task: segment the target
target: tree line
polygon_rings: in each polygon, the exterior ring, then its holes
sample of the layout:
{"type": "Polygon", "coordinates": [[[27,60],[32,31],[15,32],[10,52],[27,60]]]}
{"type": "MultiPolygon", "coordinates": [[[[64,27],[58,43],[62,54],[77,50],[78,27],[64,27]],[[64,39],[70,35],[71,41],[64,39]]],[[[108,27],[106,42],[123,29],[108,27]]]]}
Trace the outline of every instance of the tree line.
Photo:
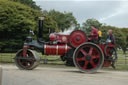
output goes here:
{"type": "Polygon", "coordinates": [[[82,27],[80,27],[80,25],[77,21],[75,17],[73,16],[72,12],[62,12],[54,10],[54,9],[49,11],[42,9],[38,6],[36,4],[33,0],[0,0],[0,51],[5,52],[9,52],[10,49],[11,51],[13,46],[14,50],[15,51],[20,48],[22,48],[24,42],[27,35],[28,37],[29,33],[29,30],[33,30],[35,34],[33,37],[36,39],[37,38],[36,36],[38,32],[38,17],[41,16],[45,16],[44,25],[44,32],[43,36],[44,40],[48,41],[49,31],[49,30],[53,30],[56,32],[64,31],[66,29],[73,27],[76,29],[80,29],[86,32],[87,36],[90,32],[90,25],[96,25],[103,33],[103,38],[101,39],[105,40],[106,36],[106,31],[110,29],[112,29],[116,38],[118,47],[122,48],[125,52],[128,46],[128,42],[127,44],[128,38],[128,29],[126,28],[120,28],[112,26],[108,26],[101,23],[98,20],[94,19],[89,19],[84,22],[83,23],[82,27]]]}

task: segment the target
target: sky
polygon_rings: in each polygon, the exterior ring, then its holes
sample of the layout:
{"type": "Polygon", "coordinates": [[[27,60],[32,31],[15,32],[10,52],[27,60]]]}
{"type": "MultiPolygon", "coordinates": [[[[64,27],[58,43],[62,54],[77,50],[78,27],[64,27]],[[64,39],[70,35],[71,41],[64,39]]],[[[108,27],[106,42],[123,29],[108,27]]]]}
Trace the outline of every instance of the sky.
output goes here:
{"type": "Polygon", "coordinates": [[[39,5],[43,10],[49,10],[47,11],[54,9],[62,12],[66,11],[67,12],[72,12],[76,19],[77,19],[78,23],[80,23],[82,26],[82,23],[86,21],[87,19],[94,18],[101,22],[101,23],[105,23],[105,24],[114,26],[119,27],[128,27],[128,0],[34,0],[38,6],[39,5]]]}

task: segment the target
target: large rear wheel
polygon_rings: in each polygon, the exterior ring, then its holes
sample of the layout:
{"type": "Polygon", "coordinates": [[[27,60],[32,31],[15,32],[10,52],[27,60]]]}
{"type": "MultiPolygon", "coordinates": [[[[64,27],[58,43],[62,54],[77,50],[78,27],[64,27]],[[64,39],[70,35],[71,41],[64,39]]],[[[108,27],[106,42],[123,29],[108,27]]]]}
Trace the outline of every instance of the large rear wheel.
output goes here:
{"type": "Polygon", "coordinates": [[[98,45],[97,47],[97,45],[93,43],[88,42],[86,43],[85,43],[76,48],[76,49],[73,55],[73,61],[75,65],[78,69],[81,69],[79,70],[83,72],[90,73],[95,72],[102,67],[104,60],[104,56],[102,51],[99,47],[98,45]]]}
{"type": "Polygon", "coordinates": [[[40,58],[36,52],[32,50],[28,49],[26,54],[28,55],[24,56],[23,55],[23,50],[19,50],[17,53],[15,57],[15,61],[16,65],[19,69],[31,70],[35,68],[39,65],[40,61],[40,58]]]}

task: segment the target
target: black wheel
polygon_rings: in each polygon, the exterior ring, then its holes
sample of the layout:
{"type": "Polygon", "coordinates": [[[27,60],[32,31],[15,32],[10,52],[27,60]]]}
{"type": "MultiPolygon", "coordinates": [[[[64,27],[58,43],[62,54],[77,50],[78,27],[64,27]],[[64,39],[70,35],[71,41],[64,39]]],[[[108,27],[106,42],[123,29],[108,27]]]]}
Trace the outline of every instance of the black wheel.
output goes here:
{"type": "Polygon", "coordinates": [[[27,52],[27,56],[23,57],[23,50],[19,50],[16,55],[15,57],[15,61],[16,65],[19,69],[31,70],[38,66],[40,62],[40,58],[36,52],[28,49],[27,52]]]}
{"type": "Polygon", "coordinates": [[[95,44],[90,42],[86,42],[88,43],[85,43],[76,48],[76,49],[73,55],[73,61],[75,65],[78,69],[81,69],[79,70],[83,72],[90,73],[95,72],[102,67],[104,60],[104,56],[102,50],[99,48],[100,47],[95,44]]]}

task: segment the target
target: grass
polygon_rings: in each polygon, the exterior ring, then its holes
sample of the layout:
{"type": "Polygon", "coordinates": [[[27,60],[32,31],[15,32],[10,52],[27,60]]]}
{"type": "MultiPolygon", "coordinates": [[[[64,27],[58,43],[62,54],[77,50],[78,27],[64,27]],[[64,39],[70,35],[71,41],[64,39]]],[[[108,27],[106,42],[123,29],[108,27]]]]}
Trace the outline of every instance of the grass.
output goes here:
{"type": "MultiPolygon", "coordinates": [[[[13,58],[15,57],[16,53],[0,53],[0,63],[14,63],[14,59],[13,58]]],[[[48,61],[48,64],[64,64],[63,60],[62,62],[59,56],[51,56],[41,55],[39,52],[39,54],[42,60],[43,59],[47,59],[51,61],[48,61]],[[57,60],[58,61],[53,61],[53,60],[57,60]]],[[[41,63],[43,63],[42,61],[41,63]]]]}
{"type": "Polygon", "coordinates": [[[10,63],[14,62],[14,59],[13,59],[15,55],[15,53],[0,53],[0,62],[3,63],[10,63]]]}
{"type": "MultiPolygon", "coordinates": [[[[124,70],[128,71],[128,57],[127,57],[125,57],[125,56],[121,50],[119,50],[118,52],[117,50],[118,58],[116,65],[116,70],[121,70],[126,71],[124,70]]],[[[65,62],[61,61],[60,57],[58,56],[49,56],[43,55],[43,57],[40,53],[39,55],[40,55],[42,59],[54,60],[58,60],[56,61],[48,61],[48,64],[43,64],[43,60],[41,63],[41,65],[50,66],[48,65],[52,66],[50,65],[58,66],[58,65],[62,66],[65,62]]],[[[0,53],[0,63],[14,63],[14,59],[13,59],[15,55],[15,53],[0,53]]],[[[103,67],[103,69],[110,70],[115,70],[111,67],[103,67]]],[[[128,52],[127,51],[127,56],[128,56],[128,52]]]]}

